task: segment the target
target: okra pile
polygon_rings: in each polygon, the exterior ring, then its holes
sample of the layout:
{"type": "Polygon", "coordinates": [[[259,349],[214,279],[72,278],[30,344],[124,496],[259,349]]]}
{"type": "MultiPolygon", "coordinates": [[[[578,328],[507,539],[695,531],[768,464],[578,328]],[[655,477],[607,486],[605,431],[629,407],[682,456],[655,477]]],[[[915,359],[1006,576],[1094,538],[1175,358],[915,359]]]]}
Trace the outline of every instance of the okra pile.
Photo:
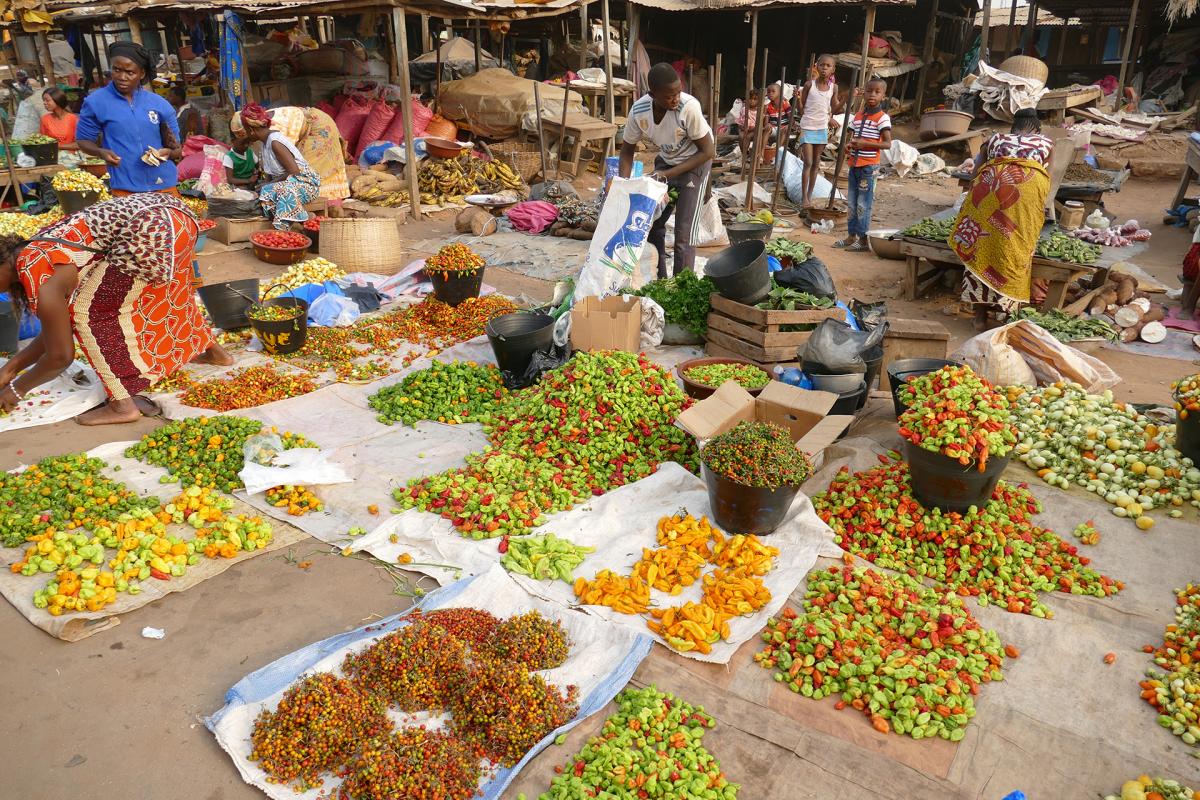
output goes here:
{"type": "Polygon", "coordinates": [[[639,355],[622,352],[577,353],[568,363],[545,374],[536,386],[508,397],[485,423],[491,446],[467,457],[465,467],[414,480],[393,493],[400,506],[434,512],[451,521],[462,534],[478,539],[523,533],[544,521],[546,514],[571,508],[576,502],[650,475],[662,461],[676,461],[696,471],[693,439],[672,423],[678,413],[690,403],[669,373],[639,355]]]}
{"type": "Polygon", "coordinates": [[[901,415],[899,433],[904,438],[923,449],[955,459],[961,466],[973,466],[983,473],[990,456],[1004,457],[1011,450],[1018,436],[1011,420],[1008,399],[967,366],[947,366],[938,370],[910,379],[899,390],[899,395],[907,410],[901,415]]]}
{"type": "Polygon", "coordinates": [[[735,800],[741,786],[728,782],[717,761],[703,745],[703,734],[717,723],[699,707],[695,707],[651,685],[644,689],[626,689],[616,696],[617,713],[607,719],[600,733],[590,738],[581,750],[556,769],[557,774],[539,800],[566,800],[597,795],[620,800],[735,800]]]}
{"type": "Polygon", "coordinates": [[[835,566],[810,575],[803,615],[786,608],[779,619],[771,619],[762,637],[768,646],[754,657],[762,667],[775,670],[775,681],[785,683],[793,692],[817,699],[840,693],[839,710],[848,705],[869,717],[875,730],[909,735],[915,739],[938,737],[959,742],[975,712],[974,698],[982,683],[1004,679],[1000,668],[1006,653],[994,631],[982,628],[954,593],[929,587],[906,575],[886,575],[871,569],[835,566]]]}
{"type": "Polygon", "coordinates": [[[475,422],[487,419],[507,394],[499,370],[493,365],[480,365],[474,362],[455,362],[447,364],[435,361],[429,368],[411,373],[397,384],[383,388],[368,398],[369,407],[379,412],[377,419],[387,425],[399,422],[411,426],[421,419],[451,424],[475,422]]]}
{"type": "Polygon", "coordinates": [[[1088,568],[1089,558],[1078,555],[1077,548],[1032,521],[1042,507],[1027,489],[1001,481],[989,502],[964,514],[927,510],[912,496],[907,465],[880,455],[881,465],[867,471],[853,474],[843,468],[825,491],[812,498],[818,514],[833,530],[840,547],[879,566],[935,581],[960,594],[978,597],[980,605],[997,604],[1012,612],[1052,618],[1054,613],[1039,600],[1038,592],[1055,591],[1104,597],[1118,593],[1125,585],[1088,568]]]}
{"type": "Polygon", "coordinates": [[[1127,404],[1114,399],[1111,391],[1091,395],[1075,383],[1056,383],[1033,391],[1014,386],[1008,389],[1020,438],[1015,448],[1018,458],[1037,473],[1044,482],[1065,489],[1078,485],[1113,505],[1112,514],[1133,519],[1139,528],[1147,531],[1155,522],[1148,512],[1156,508],[1169,508],[1169,517],[1182,517],[1185,502],[1200,509],[1200,468],[1174,448],[1175,425],[1160,425],[1127,404]]]}

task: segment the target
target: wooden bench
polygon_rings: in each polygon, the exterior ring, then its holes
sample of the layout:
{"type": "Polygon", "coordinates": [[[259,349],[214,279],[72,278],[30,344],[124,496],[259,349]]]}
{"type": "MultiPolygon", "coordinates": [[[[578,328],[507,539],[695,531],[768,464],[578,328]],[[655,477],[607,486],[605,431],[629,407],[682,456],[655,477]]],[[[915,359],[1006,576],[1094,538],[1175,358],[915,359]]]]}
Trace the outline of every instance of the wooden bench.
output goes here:
{"type": "MultiPolygon", "coordinates": [[[[564,171],[576,177],[580,170],[579,164],[583,148],[593,142],[603,142],[603,157],[613,154],[614,137],[620,129],[617,125],[576,112],[568,112],[565,127],[560,119],[543,118],[542,123],[547,149],[557,142],[561,131],[564,131],[564,141],[571,140],[570,157],[564,159],[564,153],[559,153],[560,163],[564,171]]],[[[527,134],[536,140],[536,132],[527,134]]]]}

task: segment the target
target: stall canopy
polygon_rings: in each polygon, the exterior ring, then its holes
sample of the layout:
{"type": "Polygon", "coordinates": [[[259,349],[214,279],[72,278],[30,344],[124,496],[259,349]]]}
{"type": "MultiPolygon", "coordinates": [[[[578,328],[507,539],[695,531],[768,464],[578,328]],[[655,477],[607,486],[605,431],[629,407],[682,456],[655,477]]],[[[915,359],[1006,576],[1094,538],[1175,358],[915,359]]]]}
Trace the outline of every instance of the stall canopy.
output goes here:
{"type": "Polygon", "coordinates": [[[862,7],[866,5],[915,5],[915,0],[875,0],[871,3],[865,3],[861,0],[632,0],[634,5],[669,11],[706,11],[745,9],[768,9],[798,6],[849,6],[862,7]]]}
{"type": "Polygon", "coordinates": [[[549,0],[529,2],[525,0],[400,0],[253,0],[234,0],[230,2],[211,2],[207,0],[128,0],[102,4],[86,0],[45,0],[45,6],[56,17],[76,21],[85,18],[106,18],[115,19],[140,12],[189,12],[206,11],[217,13],[230,9],[247,18],[266,18],[292,16],[301,14],[339,15],[403,8],[407,13],[421,13],[458,19],[514,20],[559,14],[580,6],[581,0],[549,0]]]}

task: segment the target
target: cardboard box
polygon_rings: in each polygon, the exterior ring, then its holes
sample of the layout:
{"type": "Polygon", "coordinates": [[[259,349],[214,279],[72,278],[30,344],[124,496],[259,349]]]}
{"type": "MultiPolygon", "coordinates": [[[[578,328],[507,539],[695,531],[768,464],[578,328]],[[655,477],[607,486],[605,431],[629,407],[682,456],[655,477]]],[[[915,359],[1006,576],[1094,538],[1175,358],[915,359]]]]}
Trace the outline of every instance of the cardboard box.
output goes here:
{"type": "Polygon", "coordinates": [[[593,296],[589,296],[576,303],[571,310],[571,345],[574,350],[594,351],[603,350],[618,350],[635,353],[640,351],[641,308],[639,298],[623,298],[619,296],[611,296],[603,299],[593,296]]]}
{"type": "Polygon", "coordinates": [[[216,226],[207,235],[212,239],[225,245],[248,241],[253,232],[273,229],[270,221],[263,217],[243,218],[235,218],[215,217],[216,226]]]}
{"type": "Polygon", "coordinates": [[[728,380],[709,397],[678,414],[677,425],[703,442],[732,428],[742,421],[772,422],[787,428],[800,449],[812,458],[834,442],[853,420],[853,415],[827,415],[839,396],[828,392],[805,390],[777,381],[771,381],[756,398],[732,380],[728,380]]]}

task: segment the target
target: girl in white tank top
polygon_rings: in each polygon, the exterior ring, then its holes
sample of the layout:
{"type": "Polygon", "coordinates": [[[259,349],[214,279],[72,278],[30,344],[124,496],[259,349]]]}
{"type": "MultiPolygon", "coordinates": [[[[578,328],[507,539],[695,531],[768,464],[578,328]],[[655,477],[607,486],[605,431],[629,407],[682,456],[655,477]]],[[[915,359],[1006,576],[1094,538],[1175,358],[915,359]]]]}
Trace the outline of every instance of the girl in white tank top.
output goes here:
{"type": "Polygon", "coordinates": [[[820,55],[814,66],[814,78],[805,85],[800,100],[803,111],[800,119],[801,133],[801,156],[804,163],[801,208],[810,206],[817,177],[820,173],[820,158],[828,140],[828,129],[832,115],[841,113],[845,105],[839,96],[834,76],[836,62],[832,55],[820,55]]]}

